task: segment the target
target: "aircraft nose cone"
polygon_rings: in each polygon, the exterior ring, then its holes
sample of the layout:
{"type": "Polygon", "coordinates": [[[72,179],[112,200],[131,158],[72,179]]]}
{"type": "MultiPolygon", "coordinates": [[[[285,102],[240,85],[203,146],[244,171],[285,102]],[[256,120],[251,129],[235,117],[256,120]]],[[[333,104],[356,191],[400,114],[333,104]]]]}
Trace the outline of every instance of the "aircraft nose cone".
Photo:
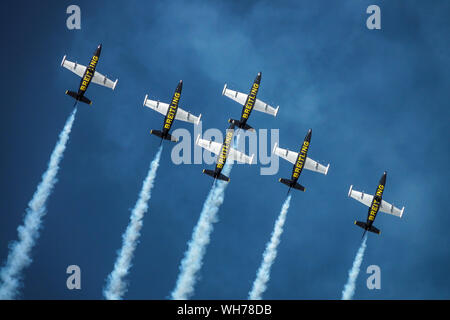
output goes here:
{"type": "Polygon", "coordinates": [[[313,129],[309,129],[305,138],[306,141],[310,141],[311,140],[312,130],[313,129]]]}
{"type": "Polygon", "coordinates": [[[262,73],[260,72],[258,72],[258,77],[261,77],[262,73]]]}
{"type": "Polygon", "coordinates": [[[183,82],[183,80],[180,80],[179,83],[182,84],[183,82]]]}
{"type": "Polygon", "coordinates": [[[98,47],[99,50],[102,46],[102,44],[99,44],[98,47]]]}

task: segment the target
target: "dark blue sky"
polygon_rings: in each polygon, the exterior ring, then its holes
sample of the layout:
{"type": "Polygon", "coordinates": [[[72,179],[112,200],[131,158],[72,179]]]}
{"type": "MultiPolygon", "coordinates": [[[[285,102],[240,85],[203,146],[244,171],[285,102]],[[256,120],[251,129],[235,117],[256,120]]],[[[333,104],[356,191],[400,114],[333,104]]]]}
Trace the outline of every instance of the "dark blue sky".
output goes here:
{"type": "MultiPolygon", "coordinates": [[[[355,299],[450,299],[450,249],[448,197],[450,62],[449,1],[286,1],[282,2],[218,1],[165,2],[139,1],[117,2],[61,1],[38,5],[34,2],[16,1],[5,4],[1,13],[2,55],[0,142],[2,153],[0,170],[0,258],[2,265],[7,256],[9,242],[15,240],[28,202],[33,194],[73,103],[63,92],[76,89],[80,79],[59,65],[64,54],[70,59],[86,65],[98,43],[104,44],[97,70],[119,81],[115,92],[92,84],[86,94],[93,102],[92,106],[80,105],[56,187],[51,196],[40,239],[32,252],[34,263],[26,270],[21,299],[101,299],[106,276],[111,272],[130,213],[159,142],[148,130],[161,128],[163,116],[141,106],[145,95],[168,102],[180,78],[184,83],[180,105],[196,114],[203,113],[203,128],[225,129],[228,118],[240,115],[239,105],[220,95],[225,81],[234,89],[246,92],[258,71],[263,73],[259,98],[281,108],[276,118],[255,111],[248,123],[257,128],[280,128],[280,146],[297,150],[308,128],[314,129],[309,157],[331,165],[328,177],[304,171],[300,183],[308,188],[305,193],[295,192],[265,299],[339,299],[363,231],[352,224],[355,219],[364,220],[368,209],[347,196],[349,185],[372,194],[383,171],[389,171],[384,200],[406,208],[402,219],[380,213],[373,224],[383,231],[380,236],[370,234],[355,299]],[[80,292],[66,289],[66,266],[77,263],[83,272],[80,292]],[[381,7],[382,30],[368,30],[365,25],[367,5],[377,4],[381,7]],[[78,3],[82,12],[81,30],[73,31],[66,29],[66,7],[78,3]],[[372,264],[381,266],[381,290],[367,290],[365,269],[372,264]]],[[[287,190],[277,179],[290,176],[292,164],[280,159],[280,172],[273,176],[260,176],[258,166],[235,166],[205,260],[193,299],[246,299],[287,190]]],[[[206,165],[173,165],[167,142],[131,271],[127,299],[166,299],[174,287],[180,263],[212,181],[200,172],[206,165]]],[[[176,121],[175,128],[193,129],[192,125],[176,121]]]]}

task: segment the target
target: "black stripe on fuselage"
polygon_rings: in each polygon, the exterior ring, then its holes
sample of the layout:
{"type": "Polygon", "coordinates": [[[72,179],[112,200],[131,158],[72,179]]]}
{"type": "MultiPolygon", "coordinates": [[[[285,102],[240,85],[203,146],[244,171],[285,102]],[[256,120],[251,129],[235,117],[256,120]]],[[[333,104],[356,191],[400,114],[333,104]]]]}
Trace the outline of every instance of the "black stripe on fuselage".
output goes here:
{"type": "Polygon", "coordinates": [[[379,183],[374,196],[371,204],[368,211],[367,224],[370,227],[373,223],[380,208],[381,204],[386,181],[386,173],[384,173],[379,183]]]}
{"type": "Polygon", "coordinates": [[[261,73],[258,73],[257,77],[256,77],[248,95],[241,114],[240,124],[241,126],[245,125],[250,115],[256,101],[256,97],[259,89],[261,78],[261,73]]]}
{"type": "Polygon", "coordinates": [[[298,156],[295,164],[293,168],[291,179],[294,183],[295,182],[297,181],[304,167],[305,162],[307,157],[307,153],[309,149],[312,131],[310,129],[307,134],[305,138],[301,148],[298,154],[298,156]]]}
{"type": "Polygon", "coordinates": [[[175,91],[171,102],[164,120],[163,128],[162,133],[163,131],[163,135],[166,135],[170,130],[173,123],[175,119],[178,108],[179,101],[181,96],[182,88],[182,81],[180,81],[175,91]]]}
{"type": "Polygon", "coordinates": [[[234,130],[234,125],[232,125],[232,127],[228,129],[227,128],[226,134],[218,157],[215,170],[216,174],[220,174],[226,162],[231,146],[232,140],[233,140],[234,130]]]}
{"type": "Polygon", "coordinates": [[[100,56],[101,50],[101,45],[99,45],[90,61],[89,65],[88,65],[84,74],[80,82],[79,91],[78,89],[78,94],[80,97],[83,96],[87,89],[94,75],[97,64],[100,56]]]}

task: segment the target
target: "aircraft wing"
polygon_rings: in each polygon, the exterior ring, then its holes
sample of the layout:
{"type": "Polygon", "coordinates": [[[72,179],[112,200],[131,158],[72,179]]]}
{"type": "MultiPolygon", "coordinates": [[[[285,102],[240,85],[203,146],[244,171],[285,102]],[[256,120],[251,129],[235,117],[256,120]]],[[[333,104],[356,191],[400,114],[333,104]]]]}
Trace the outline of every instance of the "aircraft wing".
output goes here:
{"type": "Polygon", "coordinates": [[[227,97],[237,102],[242,105],[244,105],[246,101],[247,97],[247,95],[237,91],[231,90],[227,88],[227,84],[225,84],[222,94],[227,97]]]}
{"type": "Polygon", "coordinates": [[[352,189],[353,185],[351,185],[349,191],[348,196],[351,197],[369,207],[370,207],[371,204],[373,199],[373,195],[368,194],[354,190],[352,189]]]}
{"type": "MultiPolygon", "coordinates": [[[[144,104],[143,105],[152,109],[164,115],[165,116],[166,115],[169,108],[169,104],[149,99],[148,100],[148,95],[146,95],[144,100],[144,104]]],[[[196,124],[199,124],[201,118],[201,114],[197,117],[190,113],[178,107],[178,108],[175,119],[196,124]]]]}
{"type": "Polygon", "coordinates": [[[232,148],[230,148],[227,158],[241,163],[252,164],[253,162],[254,153],[251,157],[245,154],[232,148]]]}
{"type": "Polygon", "coordinates": [[[305,163],[304,168],[309,170],[312,171],[324,174],[326,176],[330,165],[328,164],[329,165],[325,167],[325,166],[307,157],[305,163]]]}
{"type": "Polygon", "coordinates": [[[281,157],[290,162],[293,164],[295,164],[298,156],[298,153],[291,151],[287,149],[279,148],[277,142],[274,146],[273,153],[274,153],[280,157],[281,157]]]}
{"type": "Polygon", "coordinates": [[[169,106],[169,104],[154,100],[148,99],[148,95],[146,95],[144,100],[144,104],[143,105],[160,113],[164,115],[164,117],[167,113],[169,106]]]}
{"type": "MultiPolygon", "coordinates": [[[[246,101],[248,95],[237,91],[232,90],[227,88],[227,84],[225,84],[222,94],[235,101],[242,105],[244,105],[246,101]]],[[[255,110],[276,116],[278,111],[279,107],[275,108],[262,101],[258,99],[256,99],[254,106],[255,110]]]]}
{"type": "Polygon", "coordinates": [[[404,210],[404,206],[401,210],[393,205],[383,200],[382,201],[381,206],[379,210],[382,212],[396,216],[401,218],[402,217],[404,210]]]}
{"type": "Polygon", "coordinates": [[[258,111],[266,113],[274,116],[274,118],[277,114],[279,107],[275,108],[262,101],[258,99],[257,98],[254,105],[254,109],[258,111]]]}
{"type": "Polygon", "coordinates": [[[107,77],[96,71],[95,71],[94,75],[92,79],[92,82],[106,87],[111,89],[114,90],[118,81],[118,79],[117,79],[114,81],[111,80],[107,78],[107,77]]]}
{"type": "Polygon", "coordinates": [[[222,146],[222,143],[220,143],[208,140],[202,139],[201,140],[200,135],[198,135],[196,142],[196,144],[205,149],[217,155],[219,154],[222,146]]]}
{"type": "Polygon", "coordinates": [[[84,74],[86,69],[86,66],[66,60],[66,55],[65,55],[62,60],[61,65],[62,66],[76,74],[80,77],[83,77],[84,74]]]}
{"type": "Polygon", "coordinates": [[[190,113],[178,107],[178,108],[175,119],[183,121],[192,123],[198,125],[200,121],[201,117],[201,114],[197,117],[190,113]]]}

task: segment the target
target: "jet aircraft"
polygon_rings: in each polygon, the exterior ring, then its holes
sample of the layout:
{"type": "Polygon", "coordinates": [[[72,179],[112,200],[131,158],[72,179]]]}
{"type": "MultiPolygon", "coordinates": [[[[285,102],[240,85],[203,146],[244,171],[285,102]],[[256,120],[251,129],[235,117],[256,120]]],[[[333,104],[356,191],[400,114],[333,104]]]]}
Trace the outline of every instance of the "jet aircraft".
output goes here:
{"type": "Polygon", "coordinates": [[[152,109],[164,115],[165,116],[162,130],[151,130],[150,133],[155,135],[161,138],[161,143],[163,139],[172,141],[177,143],[178,139],[169,134],[174,119],[192,123],[195,124],[199,124],[201,118],[201,114],[197,117],[186,111],[178,107],[179,101],[181,94],[183,81],[181,79],[177,86],[170,104],[148,99],[148,95],[146,95],[144,101],[143,105],[152,109]]]}
{"type": "Polygon", "coordinates": [[[234,129],[235,125],[232,123],[229,128],[226,132],[226,135],[222,144],[217,142],[203,139],[200,138],[200,135],[197,136],[196,144],[205,149],[213,153],[218,155],[215,170],[210,170],[204,169],[202,172],[214,178],[214,182],[217,179],[229,182],[229,177],[225,176],[221,172],[228,158],[243,163],[252,164],[254,155],[251,156],[251,157],[231,147],[232,142],[234,133],[234,129]]]}
{"type": "Polygon", "coordinates": [[[401,210],[386,201],[382,200],[383,193],[385,188],[387,172],[384,172],[380,180],[376,191],[375,196],[361,192],[353,190],[353,185],[351,185],[349,191],[348,196],[351,197],[369,207],[368,214],[366,222],[356,221],[355,220],[354,224],[364,229],[363,238],[367,231],[373,232],[380,235],[381,231],[373,226],[374,221],[378,212],[379,211],[393,215],[401,218],[404,211],[404,206],[401,210]]]}
{"type": "Polygon", "coordinates": [[[326,175],[328,171],[330,165],[326,166],[326,167],[319,163],[307,157],[311,139],[312,131],[310,128],[307,134],[302,145],[299,153],[294,152],[286,149],[280,148],[275,144],[273,151],[275,154],[294,164],[291,179],[280,178],[279,181],[289,187],[288,194],[292,188],[299,190],[305,191],[305,187],[304,187],[297,182],[303,169],[304,168],[308,170],[317,172],[326,175]]]}
{"type": "Polygon", "coordinates": [[[88,66],[87,67],[76,62],[72,62],[66,59],[66,55],[65,54],[60,65],[73,72],[82,78],[79,87],[78,92],[66,90],[66,94],[70,96],[76,100],[75,104],[79,101],[92,105],[92,101],[87,98],[84,95],[88,87],[91,82],[110,88],[114,90],[117,84],[118,80],[117,78],[114,82],[95,70],[101,53],[102,45],[100,44],[95,51],[93,56],[88,66]]]}
{"type": "Polygon", "coordinates": [[[254,128],[253,128],[247,124],[247,121],[250,116],[252,110],[255,109],[255,110],[276,116],[278,112],[279,106],[275,108],[260,100],[256,98],[260,86],[261,76],[261,72],[259,72],[252,85],[250,91],[248,95],[237,91],[231,90],[227,88],[227,84],[225,84],[222,94],[235,101],[244,106],[243,107],[240,120],[229,119],[229,122],[234,124],[238,127],[245,130],[254,131],[254,128]]]}

